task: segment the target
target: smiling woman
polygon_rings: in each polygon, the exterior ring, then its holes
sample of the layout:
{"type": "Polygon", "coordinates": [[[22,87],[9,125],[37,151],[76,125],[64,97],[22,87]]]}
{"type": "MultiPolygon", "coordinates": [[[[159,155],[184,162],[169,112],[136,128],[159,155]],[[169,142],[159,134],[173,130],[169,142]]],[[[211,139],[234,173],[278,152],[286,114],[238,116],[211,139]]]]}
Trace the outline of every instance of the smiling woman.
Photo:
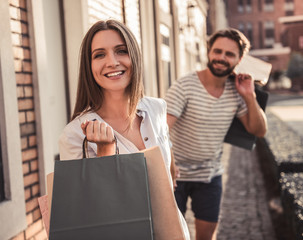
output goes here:
{"type": "Polygon", "coordinates": [[[126,45],[121,37],[116,31],[113,30],[99,31],[94,37],[92,43],[92,69],[93,75],[98,85],[104,89],[103,94],[112,94],[118,91],[124,91],[130,83],[131,67],[131,62],[126,45]]]}
{"type": "Polygon", "coordinates": [[[134,36],[128,28],[120,22],[113,20],[109,20],[107,21],[99,21],[92,26],[84,37],[81,47],[80,58],[80,66],[77,97],[74,112],[72,118],[73,119],[82,113],[92,110],[95,111],[100,109],[103,101],[103,92],[100,85],[96,81],[93,74],[93,66],[92,62],[101,58],[106,52],[105,48],[108,47],[101,44],[109,43],[115,40],[110,37],[112,36],[105,34],[108,33],[114,35],[120,44],[111,47],[117,48],[116,53],[120,51],[124,52],[126,57],[130,59],[131,69],[128,70],[131,72],[131,82],[125,90],[129,97],[129,111],[131,116],[133,116],[138,102],[143,95],[142,73],[141,52],[134,36]],[[93,41],[95,45],[93,47],[93,41]]]}
{"type": "MultiPolygon", "coordinates": [[[[166,116],[166,102],[162,99],[143,96],[142,61],[139,46],[134,36],[126,26],[114,20],[96,22],[88,31],[82,42],[80,56],[80,65],[76,103],[71,122],[65,127],[59,140],[60,160],[77,159],[82,159],[82,144],[85,136],[88,140],[87,151],[90,158],[115,154],[117,146],[120,153],[125,154],[137,152],[144,149],[159,146],[163,156],[167,172],[170,172],[171,162],[171,154],[166,116]]],[[[179,212],[185,235],[188,240],[189,235],[186,223],[181,213],[179,212]]]]}

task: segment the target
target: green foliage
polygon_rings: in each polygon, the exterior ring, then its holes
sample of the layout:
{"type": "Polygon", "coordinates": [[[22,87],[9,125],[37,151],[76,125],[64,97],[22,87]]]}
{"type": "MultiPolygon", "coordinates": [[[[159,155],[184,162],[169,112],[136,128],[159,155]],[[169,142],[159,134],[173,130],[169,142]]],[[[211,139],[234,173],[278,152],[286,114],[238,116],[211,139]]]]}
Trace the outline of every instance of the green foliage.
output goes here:
{"type": "Polygon", "coordinates": [[[299,78],[303,77],[303,56],[301,53],[295,52],[293,53],[292,53],[288,66],[287,73],[286,73],[288,77],[292,79],[295,78],[299,78]]]}

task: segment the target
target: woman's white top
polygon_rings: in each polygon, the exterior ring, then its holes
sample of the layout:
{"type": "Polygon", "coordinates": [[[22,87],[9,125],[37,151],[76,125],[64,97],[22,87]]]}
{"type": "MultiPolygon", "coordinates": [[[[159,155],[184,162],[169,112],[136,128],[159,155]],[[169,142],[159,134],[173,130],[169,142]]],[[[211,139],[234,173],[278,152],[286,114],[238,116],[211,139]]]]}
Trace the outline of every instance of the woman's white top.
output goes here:
{"type": "MultiPolygon", "coordinates": [[[[169,131],[166,118],[166,103],[163,99],[150,97],[142,98],[137,107],[137,115],[142,117],[140,128],[140,132],[146,148],[149,148],[155,146],[159,146],[161,150],[167,170],[170,176],[171,155],[169,137],[169,131]]],[[[87,120],[92,120],[96,119],[105,122],[96,112],[88,112],[77,117],[68,124],[64,129],[59,139],[60,160],[66,160],[79,159],[83,158],[82,153],[82,148],[83,140],[85,137],[81,128],[81,123],[87,120]]],[[[135,145],[116,131],[114,129],[114,133],[117,139],[117,145],[121,154],[138,152],[139,150],[135,145]]],[[[88,157],[96,157],[97,153],[97,145],[94,143],[88,142],[87,150],[88,154],[88,157]]],[[[188,229],[185,221],[181,213],[179,212],[184,231],[187,239],[190,240],[188,229]]]]}

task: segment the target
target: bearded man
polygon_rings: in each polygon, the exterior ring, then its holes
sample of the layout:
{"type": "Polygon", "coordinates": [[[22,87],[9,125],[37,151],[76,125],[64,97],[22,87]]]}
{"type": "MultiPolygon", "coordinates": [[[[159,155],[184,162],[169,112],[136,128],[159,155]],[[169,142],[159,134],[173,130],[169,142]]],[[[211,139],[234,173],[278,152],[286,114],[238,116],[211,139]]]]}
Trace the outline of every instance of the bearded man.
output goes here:
{"type": "Polygon", "coordinates": [[[267,121],[264,113],[258,104],[254,89],[254,81],[250,75],[244,73],[235,74],[233,70],[249,50],[250,44],[247,38],[240,31],[229,28],[214,33],[208,40],[208,61],[207,68],[187,75],[175,81],[168,91],[165,99],[168,105],[167,116],[175,162],[181,176],[177,180],[177,186],[175,192],[176,201],[181,212],[185,215],[188,196],[192,201],[192,210],[195,216],[196,240],[211,240],[217,226],[220,209],[220,204],[222,192],[222,178],[223,168],[221,160],[224,138],[235,116],[240,120],[248,132],[258,137],[263,137],[267,129],[267,121]]]}

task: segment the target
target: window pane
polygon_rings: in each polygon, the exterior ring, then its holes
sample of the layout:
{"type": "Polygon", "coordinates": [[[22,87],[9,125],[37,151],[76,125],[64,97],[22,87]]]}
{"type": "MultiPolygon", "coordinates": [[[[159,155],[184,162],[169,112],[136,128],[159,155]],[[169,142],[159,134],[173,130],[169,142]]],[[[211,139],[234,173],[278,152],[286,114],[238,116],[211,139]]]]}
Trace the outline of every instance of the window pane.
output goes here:
{"type": "Polygon", "coordinates": [[[265,33],[265,46],[268,47],[272,47],[274,44],[274,22],[272,21],[267,21],[264,23],[265,33]]]}
{"type": "Polygon", "coordinates": [[[162,24],[160,24],[161,44],[161,58],[164,80],[164,89],[166,92],[171,84],[171,59],[170,40],[170,30],[166,25],[162,24]]]}
{"type": "Polygon", "coordinates": [[[243,13],[243,9],[244,11],[243,6],[243,0],[238,0],[238,11],[239,13],[243,13]]]}
{"type": "Polygon", "coordinates": [[[294,14],[294,3],[289,1],[290,2],[285,2],[284,9],[285,10],[285,14],[286,16],[290,16],[294,14]]]}
{"type": "Polygon", "coordinates": [[[274,5],[273,0],[265,0],[264,11],[268,11],[269,12],[274,11],[274,5]]]}
{"type": "Polygon", "coordinates": [[[244,28],[244,24],[243,23],[239,23],[238,26],[238,30],[242,32],[243,34],[245,30],[244,28]]]}
{"type": "Polygon", "coordinates": [[[171,12],[170,9],[170,1],[168,0],[158,0],[158,3],[161,10],[166,13],[170,13],[171,12]]]}
{"type": "Polygon", "coordinates": [[[101,0],[89,0],[87,1],[88,5],[89,23],[91,25],[100,20],[105,20],[109,19],[109,18],[118,20],[122,22],[123,22],[122,5],[122,1],[110,0],[105,1],[101,0]]]}
{"type": "Polygon", "coordinates": [[[141,38],[140,23],[139,4],[138,0],[126,0],[124,1],[125,13],[125,17],[126,25],[130,28],[132,32],[135,36],[138,42],[139,46],[141,45],[141,38]]]}

